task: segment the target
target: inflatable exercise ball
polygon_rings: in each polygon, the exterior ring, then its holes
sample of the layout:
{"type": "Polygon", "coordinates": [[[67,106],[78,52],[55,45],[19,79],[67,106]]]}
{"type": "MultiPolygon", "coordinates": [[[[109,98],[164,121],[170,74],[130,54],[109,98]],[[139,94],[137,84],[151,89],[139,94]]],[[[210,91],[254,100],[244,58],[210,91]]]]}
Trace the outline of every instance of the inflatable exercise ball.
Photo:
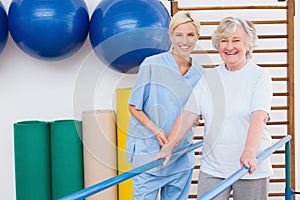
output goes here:
{"type": "Polygon", "coordinates": [[[7,41],[8,35],[8,30],[7,15],[4,7],[2,3],[0,1],[0,53],[1,53],[7,41]]]}
{"type": "Polygon", "coordinates": [[[92,15],[90,23],[90,40],[93,48],[98,58],[108,66],[122,73],[137,73],[139,64],[143,61],[145,57],[163,52],[169,50],[171,43],[168,36],[168,28],[170,20],[170,15],[162,3],[158,0],[102,0],[98,5],[92,15]]]}
{"type": "Polygon", "coordinates": [[[84,0],[13,0],[9,7],[8,20],[11,36],[18,46],[27,54],[38,59],[45,60],[62,60],[72,55],[79,50],[87,38],[89,23],[89,16],[87,7],[84,0]]]}

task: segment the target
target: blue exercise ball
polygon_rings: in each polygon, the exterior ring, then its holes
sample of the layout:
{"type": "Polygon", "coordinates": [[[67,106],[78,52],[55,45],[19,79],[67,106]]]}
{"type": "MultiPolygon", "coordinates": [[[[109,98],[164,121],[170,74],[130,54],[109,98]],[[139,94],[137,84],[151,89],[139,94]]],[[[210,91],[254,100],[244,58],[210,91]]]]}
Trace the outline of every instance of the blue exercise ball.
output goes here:
{"type": "Polygon", "coordinates": [[[8,28],[7,15],[4,7],[2,3],[0,1],[0,54],[4,48],[7,41],[8,35],[8,28]]]}
{"type": "Polygon", "coordinates": [[[109,67],[123,73],[138,73],[138,67],[145,57],[163,52],[168,51],[171,45],[171,42],[168,36],[168,28],[170,20],[170,14],[162,3],[158,0],[102,0],[93,12],[90,23],[90,32],[89,30],[91,44],[97,56],[109,67]]]}
{"type": "Polygon", "coordinates": [[[8,20],[11,36],[21,50],[32,57],[43,60],[62,60],[76,53],[82,46],[87,38],[89,27],[89,15],[85,0],[13,0],[10,5],[8,13],[8,20]]]}

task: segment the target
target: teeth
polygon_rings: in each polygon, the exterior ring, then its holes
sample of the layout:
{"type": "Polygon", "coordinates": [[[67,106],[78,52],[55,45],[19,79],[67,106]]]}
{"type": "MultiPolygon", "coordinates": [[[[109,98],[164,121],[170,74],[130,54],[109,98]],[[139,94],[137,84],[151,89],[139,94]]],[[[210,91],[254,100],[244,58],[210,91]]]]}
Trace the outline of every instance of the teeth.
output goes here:
{"type": "Polygon", "coordinates": [[[188,49],[190,47],[186,46],[181,46],[181,48],[188,49]]]}
{"type": "Polygon", "coordinates": [[[227,55],[236,55],[238,53],[236,52],[231,52],[233,53],[225,52],[227,55]]]}

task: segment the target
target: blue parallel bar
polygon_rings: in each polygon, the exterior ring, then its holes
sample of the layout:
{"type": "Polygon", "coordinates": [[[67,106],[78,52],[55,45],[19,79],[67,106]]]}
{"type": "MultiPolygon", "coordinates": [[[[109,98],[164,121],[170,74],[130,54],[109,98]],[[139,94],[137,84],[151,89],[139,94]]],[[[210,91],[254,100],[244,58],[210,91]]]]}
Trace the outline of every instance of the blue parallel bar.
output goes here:
{"type": "MultiPolygon", "coordinates": [[[[91,186],[59,199],[60,200],[80,200],[99,192],[104,190],[108,188],[133,177],[151,169],[160,165],[163,163],[164,159],[158,159],[145,164],[141,166],[111,178],[97,184],[91,186]]],[[[173,160],[186,153],[202,146],[203,142],[204,141],[200,141],[191,145],[185,149],[181,151],[177,152],[173,154],[172,159],[173,160]]]]}
{"type": "MultiPolygon", "coordinates": [[[[197,198],[197,200],[208,200],[213,199],[216,197],[238,180],[247,173],[248,173],[249,170],[250,169],[244,166],[243,167],[225,179],[220,183],[214,187],[209,191],[197,198]]],[[[258,164],[260,162],[269,156],[275,151],[286,143],[291,139],[291,136],[289,135],[287,136],[286,136],[279,141],[273,145],[266,149],[257,156],[257,160],[258,164]]]]}
{"type": "Polygon", "coordinates": [[[294,193],[292,189],[291,188],[291,160],[290,156],[291,152],[290,148],[290,142],[287,142],[285,145],[285,162],[286,166],[285,171],[286,180],[285,195],[285,200],[292,200],[292,196],[294,193]]]}

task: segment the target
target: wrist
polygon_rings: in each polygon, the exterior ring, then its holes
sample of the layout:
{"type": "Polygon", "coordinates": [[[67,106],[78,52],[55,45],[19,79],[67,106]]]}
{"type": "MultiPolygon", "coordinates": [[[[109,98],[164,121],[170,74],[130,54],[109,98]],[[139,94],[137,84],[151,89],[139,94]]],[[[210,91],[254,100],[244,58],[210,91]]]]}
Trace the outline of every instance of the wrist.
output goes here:
{"type": "Polygon", "coordinates": [[[158,127],[151,121],[147,124],[147,126],[146,127],[155,135],[159,134],[162,130],[162,129],[158,127]]]}
{"type": "Polygon", "coordinates": [[[256,155],[256,151],[253,149],[244,149],[244,153],[252,155],[256,156],[254,155],[256,155]]]}
{"type": "Polygon", "coordinates": [[[161,128],[157,128],[159,129],[155,132],[154,133],[155,136],[161,132],[163,130],[161,128]]]}

